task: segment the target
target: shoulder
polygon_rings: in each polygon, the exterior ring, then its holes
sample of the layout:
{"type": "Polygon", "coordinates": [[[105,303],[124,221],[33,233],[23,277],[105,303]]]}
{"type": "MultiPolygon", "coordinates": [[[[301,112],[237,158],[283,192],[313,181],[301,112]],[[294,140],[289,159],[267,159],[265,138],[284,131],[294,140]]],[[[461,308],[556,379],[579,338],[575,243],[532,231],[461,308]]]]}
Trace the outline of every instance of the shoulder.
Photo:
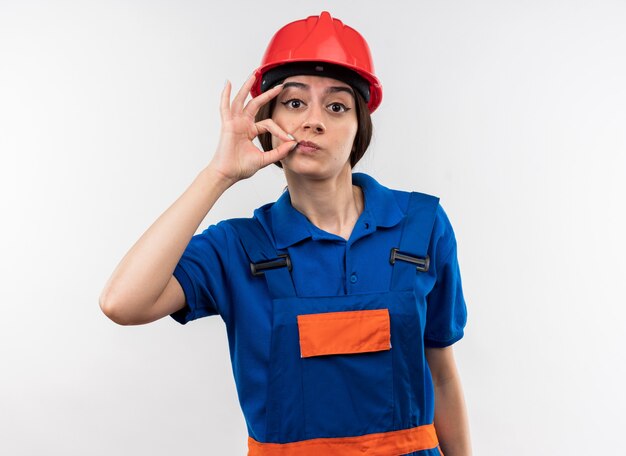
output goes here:
{"type": "Polygon", "coordinates": [[[415,199],[413,208],[421,209],[421,216],[432,218],[432,232],[430,242],[430,253],[432,258],[437,258],[440,260],[444,260],[456,246],[456,238],[452,224],[447,212],[442,204],[440,197],[432,194],[418,191],[409,191],[394,189],[387,189],[393,196],[405,218],[412,209],[411,204],[411,198],[415,199]]]}
{"type": "Polygon", "coordinates": [[[271,208],[276,203],[268,203],[256,209],[252,217],[242,218],[232,218],[223,220],[215,225],[209,227],[205,232],[208,235],[220,240],[227,246],[231,253],[235,251],[242,253],[247,250],[246,246],[255,245],[271,245],[275,244],[272,226],[272,217],[271,208]]]}
{"type": "Polygon", "coordinates": [[[457,243],[453,227],[449,217],[441,204],[438,204],[431,239],[431,244],[430,255],[434,269],[438,271],[456,257],[457,243]]]}
{"type": "Polygon", "coordinates": [[[454,233],[450,219],[442,204],[439,196],[419,191],[409,191],[394,189],[388,189],[392,195],[405,216],[406,216],[411,209],[411,198],[415,199],[415,204],[417,208],[423,208],[425,212],[434,217],[433,222],[433,238],[444,238],[448,240],[454,239],[454,233]]]}
{"type": "Polygon", "coordinates": [[[433,232],[439,234],[439,236],[447,238],[454,238],[454,233],[453,229],[452,224],[448,215],[440,201],[439,201],[436,208],[433,232]]]}
{"type": "Polygon", "coordinates": [[[370,203],[370,207],[375,210],[391,210],[400,209],[402,215],[406,215],[412,209],[409,205],[414,204],[413,208],[417,207],[421,207],[425,208],[429,207],[434,208],[439,202],[439,197],[434,195],[418,191],[415,189],[406,190],[388,187],[367,174],[363,173],[353,173],[353,182],[360,186],[365,193],[366,203],[370,203]]]}
{"type": "Polygon", "coordinates": [[[261,226],[263,227],[271,221],[271,210],[275,202],[270,202],[255,209],[252,217],[234,218],[225,219],[209,226],[201,233],[197,236],[217,236],[223,239],[229,239],[238,238],[243,231],[257,230],[261,226]]]}

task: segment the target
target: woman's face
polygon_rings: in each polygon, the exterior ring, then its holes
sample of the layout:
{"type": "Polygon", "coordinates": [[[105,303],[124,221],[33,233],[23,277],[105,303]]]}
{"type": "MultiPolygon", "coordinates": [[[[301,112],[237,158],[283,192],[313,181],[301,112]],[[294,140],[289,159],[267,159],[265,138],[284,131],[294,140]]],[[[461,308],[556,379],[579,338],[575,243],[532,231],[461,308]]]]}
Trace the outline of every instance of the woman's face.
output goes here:
{"type": "MultiPolygon", "coordinates": [[[[357,131],[358,123],[353,89],[347,84],[338,80],[319,76],[293,76],[285,79],[283,89],[277,98],[272,118],[280,127],[293,136],[299,144],[281,163],[286,173],[291,173],[317,179],[324,179],[336,176],[347,167],[350,171],[349,158],[357,131]]],[[[280,139],[272,136],[272,146],[276,147],[281,143],[280,139]]]]}

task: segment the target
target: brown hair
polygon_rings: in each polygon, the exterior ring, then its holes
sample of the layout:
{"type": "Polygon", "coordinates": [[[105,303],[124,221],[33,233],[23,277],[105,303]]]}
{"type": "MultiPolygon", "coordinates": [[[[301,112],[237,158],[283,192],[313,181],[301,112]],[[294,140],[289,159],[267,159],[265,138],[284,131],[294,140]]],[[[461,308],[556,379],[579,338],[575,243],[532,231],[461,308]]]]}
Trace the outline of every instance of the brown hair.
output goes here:
{"type": "MultiPolygon", "coordinates": [[[[354,91],[355,99],[355,106],[357,117],[357,129],[350,156],[350,165],[353,168],[363,156],[369,145],[371,140],[373,129],[370,112],[364,99],[357,91],[354,91]]],[[[277,97],[274,97],[270,102],[261,107],[255,117],[256,122],[270,118],[275,107],[277,97]]],[[[262,133],[258,138],[264,150],[268,151],[272,149],[272,144],[271,133],[262,133]]],[[[282,164],[278,162],[273,163],[282,169],[282,164]]]]}

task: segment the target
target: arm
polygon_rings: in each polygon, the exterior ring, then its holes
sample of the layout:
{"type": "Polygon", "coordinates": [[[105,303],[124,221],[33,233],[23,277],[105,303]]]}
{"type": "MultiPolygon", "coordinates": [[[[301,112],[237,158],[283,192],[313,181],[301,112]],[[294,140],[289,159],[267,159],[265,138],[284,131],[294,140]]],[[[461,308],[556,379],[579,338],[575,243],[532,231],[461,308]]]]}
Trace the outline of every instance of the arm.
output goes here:
{"type": "Polygon", "coordinates": [[[220,196],[237,181],[250,177],[260,169],[285,157],[295,142],[270,119],[254,123],[254,117],[260,107],[278,94],[282,88],[281,84],[243,105],[254,82],[253,75],[242,87],[230,105],[230,83],[227,83],[222,93],[220,110],[222,123],[220,140],[215,154],[209,165],[199,174],[190,186],[147,230],[125,255],[106,284],[99,300],[101,309],[111,320],[124,325],[144,324],[166,316],[185,306],[185,298],[181,286],[172,274],[185,249],[198,227],[220,196]],[[261,151],[251,142],[255,137],[268,131],[283,141],[277,148],[266,152],[261,151]]]}
{"type": "Polygon", "coordinates": [[[467,413],[460,378],[457,370],[452,345],[444,348],[426,348],[426,356],[432,375],[435,392],[435,426],[439,439],[441,450],[445,456],[472,456],[467,413]]]}

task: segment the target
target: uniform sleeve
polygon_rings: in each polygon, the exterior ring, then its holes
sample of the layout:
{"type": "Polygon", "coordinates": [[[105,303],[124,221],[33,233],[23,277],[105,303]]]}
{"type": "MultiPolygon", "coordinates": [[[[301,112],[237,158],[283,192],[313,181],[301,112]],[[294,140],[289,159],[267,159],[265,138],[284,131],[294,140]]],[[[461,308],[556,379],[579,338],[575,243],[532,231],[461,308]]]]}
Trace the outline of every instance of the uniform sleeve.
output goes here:
{"type": "Polygon", "coordinates": [[[461,277],[457,254],[457,244],[451,224],[443,208],[439,206],[433,235],[436,239],[434,250],[435,259],[434,264],[436,275],[436,283],[427,297],[427,317],[424,340],[426,347],[445,347],[453,344],[463,337],[467,318],[466,305],[463,294],[461,277]]]}
{"type": "Polygon", "coordinates": [[[186,303],[185,307],[172,314],[172,318],[182,324],[202,317],[219,314],[223,316],[223,311],[226,307],[229,299],[229,295],[226,278],[229,274],[227,260],[229,256],[230,240],[222,222],[217,225],[212,225],[203,232],[192,237],[174,271],[173,275],[180,284],[185,295],[186,303]]]}

